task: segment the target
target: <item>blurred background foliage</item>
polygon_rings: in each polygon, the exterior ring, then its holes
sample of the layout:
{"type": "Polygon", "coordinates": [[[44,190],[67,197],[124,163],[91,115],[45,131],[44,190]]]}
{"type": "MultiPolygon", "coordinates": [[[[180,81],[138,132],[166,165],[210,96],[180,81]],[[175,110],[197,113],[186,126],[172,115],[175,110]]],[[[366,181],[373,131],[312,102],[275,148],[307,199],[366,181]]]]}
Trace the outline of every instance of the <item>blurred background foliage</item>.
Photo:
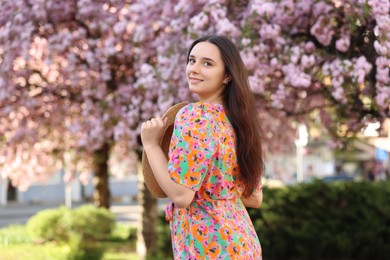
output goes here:
{"type": "MultiPolygon", "coordinates": [[[[339,182],[327,183],[319,181],[281,188],[264,188],[264,201],[261,208],[248,210],[262,245],[264,259],[387,259],[390,254],[390,189],[390,182],[339,182]]],[[[164,216],[160,216],[158,235],[158,249],[154,259],[168,259],[172,256],[169,227],[164,216]]]]}

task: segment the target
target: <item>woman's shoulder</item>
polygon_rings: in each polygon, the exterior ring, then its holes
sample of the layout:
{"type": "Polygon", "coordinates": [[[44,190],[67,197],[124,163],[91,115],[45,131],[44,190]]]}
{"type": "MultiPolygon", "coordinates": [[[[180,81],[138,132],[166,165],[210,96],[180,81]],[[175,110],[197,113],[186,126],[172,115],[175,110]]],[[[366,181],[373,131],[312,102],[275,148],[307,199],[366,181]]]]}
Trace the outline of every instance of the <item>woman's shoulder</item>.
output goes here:
{"type": "Polygon", "coordinates": [[[187,119],[197,117],[204,115],[204,107],[201,103],[197,102],[193,102],[195,103],[190,103],[186,105],[179,110],[177,114],[178,117],[186,117],[187,119]]]}
{"type": "Polygon", "coordinates": [[[175,122],[178,124],[188,123],[193,126],[198,125],[198,124],[203,125],[207,122],[213,121],[212,119],[216,109],[213,105],[209,103],[195,102],[194,103],[190,103],[183,107],[179,110],[176,116],[175,122]]]}
{"type": "Polygon", "coordinates": [[[190,103],[183,107],[178,111],[178,115],[180,115],[192,117],[200,116],[202,117],[207,116],[219,112],[223,109],[223,105],[215,103],[206,103],[198,101],[199,102],[196,102],[190,103]]]}

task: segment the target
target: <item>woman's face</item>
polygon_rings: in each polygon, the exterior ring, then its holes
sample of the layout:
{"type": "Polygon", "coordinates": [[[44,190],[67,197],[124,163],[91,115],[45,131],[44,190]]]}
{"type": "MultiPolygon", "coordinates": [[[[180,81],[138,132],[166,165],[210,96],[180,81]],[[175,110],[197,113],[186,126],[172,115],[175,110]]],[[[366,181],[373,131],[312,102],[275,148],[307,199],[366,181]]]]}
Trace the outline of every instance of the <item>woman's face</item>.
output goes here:
{"type": "Polygon", "coordinates": [[[221,57],[220,52],[217,46],[209,42],[200,42],[195,45],[191,51],[189,57],[189,61],[186,68],[186,75],[190,91],[198,95],[201,101],[214,102],[222,101],[223,88],[227,82],[227,78],[224,67],[225,67],[221,57]]]}

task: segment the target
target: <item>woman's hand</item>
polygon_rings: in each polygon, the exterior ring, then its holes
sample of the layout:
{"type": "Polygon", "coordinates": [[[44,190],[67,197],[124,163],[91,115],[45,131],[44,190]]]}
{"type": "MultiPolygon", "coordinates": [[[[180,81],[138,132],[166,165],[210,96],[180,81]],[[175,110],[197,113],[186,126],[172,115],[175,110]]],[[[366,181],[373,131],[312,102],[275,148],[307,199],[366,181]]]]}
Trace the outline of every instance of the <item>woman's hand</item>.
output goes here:
{"type": "Polygon", "coordinates": [[[166,156],[160,146],[161,139],[167,124],[167,118],[163,118],[157,117],[143,123],[141,127],[141,138],[144,150],[147,156],[152,170],[156,180],[165,193],[178,208],[183,208],[188,207],[194,198],[195,192],[171,179],[171,178],[168,172],[168,162],[166,156]]]}
{"type": "Polygon", "coordinates": [[[160,142],[165,130],[167,122],[167,118],[162,119],[161,117],[156,117],[143,123],[141,127],[141,138],[144,149],[147,147],[160,146],[160,142]]]}

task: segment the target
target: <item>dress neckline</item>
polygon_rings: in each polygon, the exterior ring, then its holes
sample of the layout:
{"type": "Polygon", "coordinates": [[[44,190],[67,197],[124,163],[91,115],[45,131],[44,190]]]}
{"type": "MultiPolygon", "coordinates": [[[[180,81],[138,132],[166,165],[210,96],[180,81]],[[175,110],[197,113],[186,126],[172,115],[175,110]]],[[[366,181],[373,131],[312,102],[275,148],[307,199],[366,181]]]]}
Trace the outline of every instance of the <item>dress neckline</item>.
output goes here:
{"type": "Polygon", "coordinates": [[[201,104],[213,106],[222,107],[222,108],[224,107],[223,104],[216,102],[208,102],[198,101],[195,103],[201,104]]]}

